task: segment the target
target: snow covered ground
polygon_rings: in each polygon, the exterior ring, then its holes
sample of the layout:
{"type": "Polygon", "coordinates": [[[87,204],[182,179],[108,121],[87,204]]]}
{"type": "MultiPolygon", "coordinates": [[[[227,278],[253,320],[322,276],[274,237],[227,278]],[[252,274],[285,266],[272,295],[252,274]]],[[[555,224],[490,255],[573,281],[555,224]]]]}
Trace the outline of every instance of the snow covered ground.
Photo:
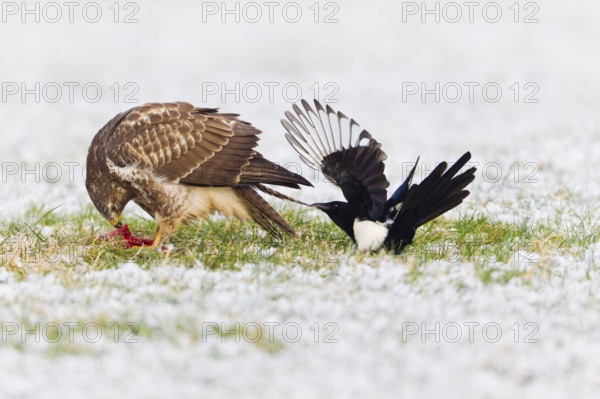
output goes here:
{"type": "MultiPolygon", "coordinates": [[[[53,9],[29,2],[29,15],[21,3],[3,2],[0,29],[2,93],[1,198],[0,221],[18,219],[33,206],[76,213],[89,203],[83,180],[83,164],[92,135],[115,114],[143,102],[181,100],[238,113],[264,131],[260,150],[272,160],[291,166],[296,162],[305,176],[310,176],[284,138],[279,120],[300,91],[305,98],[317,96],[356,119],[382,143],[389,157],[386,171],[391,182],[399,182],[410,162],[420,154],[424,171],[469,149],[480,169],[467,203],[448,217],[480,210],[503,221],[542,221],[559,217],[566,227],[593,229],[598,225],[581,226],[581,220],[598,221],[600,186],[596,171],[600,169],[599,78],[600,7],[595,1],[563,2],[481,2],[469,23],[469,8],[461,5],[462,19],[452,24],[457,11],[440,4],[440,23],[430,13],[422,23],[421,2],[279,2],[270,15],[265,3],[238,3],[239,22],[217,2],[178,1],[80,3],[71,14],[65,5],[53,9]],[[502,13],[499,22],[491,23],[499,6],[502,13]],[[430,92],[422,100],[422,83],[430,92]]],[[[532,273],[504,284],[483,284],[469,260],[427,264],[417,282],[410,279],[411,266],[390,258],[361,260],[352,257],[312,272],[296,266],[246,265],[236,272],[210,271],[199,264],[191,270],[171,264],[150,267],[125,262],[119,269],[95,271],[77,264],[69,273],[29,276],[24,282],[0,267],[0,389],[3,397],[199,397],[366,397],[595,397],[600,388],[599,243],[595,243],[580,257],[548,251],[537,264],[516,263],[532,273]],[[72,328],[73,342],[52,344],[56,330],[67,336],[72,328]],[[39,327],[40,334],[26,334],[22,322],[39,327]],[[132,338],[123,329],[127,322],[140,333],[132,338]],[[231,332],[218,335],[214,326],[231,332]]],[[[336,189],[323,182],[296,195],[309,201],[340,198],[336,189]]],[[[235,2],[227,2],[227,10],[235,10],[235,2]]]]}

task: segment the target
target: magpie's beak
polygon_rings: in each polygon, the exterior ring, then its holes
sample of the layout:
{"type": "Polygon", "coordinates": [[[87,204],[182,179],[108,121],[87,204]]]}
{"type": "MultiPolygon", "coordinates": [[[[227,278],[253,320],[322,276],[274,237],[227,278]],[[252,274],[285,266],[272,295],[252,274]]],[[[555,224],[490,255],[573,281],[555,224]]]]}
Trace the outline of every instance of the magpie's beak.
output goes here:
{"type": "Polygon", "coordinates": [[[326,212],[332,209],[331,205],[326,203],[314,203],[310,206],[319,209],[325,212],[326,212]]]}
{"type": "Polygon", "coordinates": [[[110,223],[113,227],[118,229],[118,228],[122,227],[121,216],[119,215],[109,221],[110,223]]]}

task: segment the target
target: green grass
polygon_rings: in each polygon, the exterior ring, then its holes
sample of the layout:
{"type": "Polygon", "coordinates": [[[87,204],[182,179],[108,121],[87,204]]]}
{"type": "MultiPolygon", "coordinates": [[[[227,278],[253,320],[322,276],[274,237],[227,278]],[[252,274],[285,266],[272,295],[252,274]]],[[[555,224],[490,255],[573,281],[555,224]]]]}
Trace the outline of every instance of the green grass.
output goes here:
{"type": "MultiPolygon", "coordinates": [[[[341,264],[375,269],[384,263],[394,263],[405,270],[405,281],[419,288],[419,279],[437,276],[436,268],[444,263],[443,273],[467,267],[484,284],[505,284],[515,279],[524,283],[552,275],[556,255],[575,261],[587,260],[590,269],[597,269],[598,263],[590,261],[589,248],[600,241],[600,226],[592,216],[598,213],[593,209],[585,209],[579,214],[570,214],[563,210],[543,221],[524,220],[519,223],[502,222],[482,213],[467,214],[466,210],[451,218],[441,217],[420,228],[412,245],[402,254],[397,256],[381,251],[374,253],[357,252],[346,235],[324,216],[314,212],[282,210],[282,214],[299,234],[299,239],[278,239],[268,236],[255,224],[220,218],[183,227],[165,241],[174,248],[170,251],[142,249],[125,249],[122,241],[105,241],[98,236],[113,229],[91,206],[75,214],[65,214],[58,210],[30,209],[24,216],[7,223],[0,223],[0,267],[12,273],[13,278],[25,279],[30,276],[54,273],[66,287],[79,286],[81,273],[114,268],[130,260],[148,270],[170,264],[191,268],[202,267],[220,271],[238,270],[242,265],[255,264],[264,272],[285,270],[294,267],[334,276],[341,264]]],[[[197,324],[185,322],[165,327],[175,329],[179,334],[172,334],[133,316],[122,319],[135,321],[133,330],[124,322],[117,325],[104,315],[95,315],[88,323],[93,322],[105,332],[109,343],[130,340],[142,342],[161,337],[182,337],[198,341],[205,338],[197,324]]],[[[240,339],[267,353],[276,353],[286,348],[284,343],[245,335],[251,330],[216,330],[213,339],[240,339]]],[[[65,336],[55,337],[51,328],[45,332],[53,343],[46,348],[50,355],[77,354],[95,355],[103,352],[98,345],[72,345],[65,336]]],[[[126,214],[125,220],[136,235],[151,236],[156,228],[153,221],[126,214]]],[[[7,344],[18,350],[29,350],[15,335],[7,344]]],[[[16,321],[30,331],[36,328],[28,318],[16,321]]],[[[448,279],[448,284],[458,284],[459,289],[465,284],[460,280],[448,279]]],[[[84,323],[74,329],[80,337],[84,323]]]]}
{"type": "MultiPolygon", "coordinates": [[[[124,249],[123,242],[102,240],[98,237],[112,229],[91,206],[76,214],[65,214],[55,210],[30,209],[22,218],[0,226],[0,265],[21,278],[33,274],[60,271],[68,278],[69,271],[101,270],[115,267],[127,261],[134,261],[142,267],[149,268],[169,263],[190,267],[201,266],[218,270],[235,270],[245,264],[259,264],[269,267],[293,264],[307,269],[334,270],[343,259],[375,265],[382,258],[405,264],[412,278],[418,278],[424,268],[438,262],[471,263],[484,283],[504,283],[515,277],[527,275],[532,269],[542,267],[546,255],[555,253],[568,254],[577,259],[583,257],[586,248],[600,240],[600,227],[592,219],[591,212],[574,217],[575,223],[564,225],[558,220],[536,223],[527,220],[519,224],[500,222],[479,213],[462,216],[456,219],[439,218],[419,229],[413,245],[408,247],[402,255],[394,256],[381,251],[377,253],[357,253],[351,241],[332,223],[325,217],[315,217],[304,211],[282,210],[283,216],[299,234],[299,239],[277,239],[267,235],[255,224],[221,218],[210,222],[201,221],[194,225],[184,226],[165,242],[174,246],[172,251],[160,251],[145,249],[124,249]]],[[[128,214],[126,220],[135,234],[148,237],[153,234],[155,223],[128,214]]]]}

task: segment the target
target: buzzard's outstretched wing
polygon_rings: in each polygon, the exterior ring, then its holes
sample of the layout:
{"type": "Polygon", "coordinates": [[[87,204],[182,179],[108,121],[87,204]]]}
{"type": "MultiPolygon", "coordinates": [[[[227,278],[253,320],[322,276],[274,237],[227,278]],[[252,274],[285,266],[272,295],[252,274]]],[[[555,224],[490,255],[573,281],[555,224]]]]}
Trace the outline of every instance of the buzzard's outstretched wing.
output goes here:
{"type": "Polygon", "coordinates": [[[314,110],[307,101],[301,100],[301,107],[295,104],[293,108],[294,112],[286,112],[286,118],[281,121],[287,131],[286,138],[307,165],[313,168],[321,170],[327,179],[340,187],[348,203],[357,207],[372,219],[379,218],[383,211],[387,196],[387,188],[389,184],[384,174],[386,154],[381,150],[381,146],[366,130],[362,130],[356,121],[349,119],[341,112],[336,112],[328,105],[324,108],[316,99],[314,110]],[[352,142],[354,133],[358,134],[356,142],[352,142]]]}

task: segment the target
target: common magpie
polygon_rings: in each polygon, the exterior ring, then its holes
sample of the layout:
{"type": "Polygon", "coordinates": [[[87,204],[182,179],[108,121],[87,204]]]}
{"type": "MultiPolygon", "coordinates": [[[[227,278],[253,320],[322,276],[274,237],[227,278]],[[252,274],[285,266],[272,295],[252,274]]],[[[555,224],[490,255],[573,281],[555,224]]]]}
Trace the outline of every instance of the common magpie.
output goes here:
{"type": "Polygon", "coordinates": [[[287,111],[281,122],[287,131],[286,138],[302,159],[309,167],[320,170],[329,181],[340,187],[346,200],[312,204],[311,206],[320,209],[356,243],[359,250],[376,250],[383,247],[398,254],[408,245],[412,243],[417,228],[459,205],[470,194],[465,188],[474,180],[476,168],[472,167],[460,174],[456,174],[471,158],[470,152],[466,152],[450,168],[445,161],[441,163],[419,184],[411,184],[419,158],[402,184],[387,198],[388,182],[384,174],[386,155],[377,141],[354,120],[315,100],[313,108],[305,99],[299,104],[293,104],[293,112],[287,111]],[[357,140],[353,143],[353,136],[358,133],[357,140]]]}

